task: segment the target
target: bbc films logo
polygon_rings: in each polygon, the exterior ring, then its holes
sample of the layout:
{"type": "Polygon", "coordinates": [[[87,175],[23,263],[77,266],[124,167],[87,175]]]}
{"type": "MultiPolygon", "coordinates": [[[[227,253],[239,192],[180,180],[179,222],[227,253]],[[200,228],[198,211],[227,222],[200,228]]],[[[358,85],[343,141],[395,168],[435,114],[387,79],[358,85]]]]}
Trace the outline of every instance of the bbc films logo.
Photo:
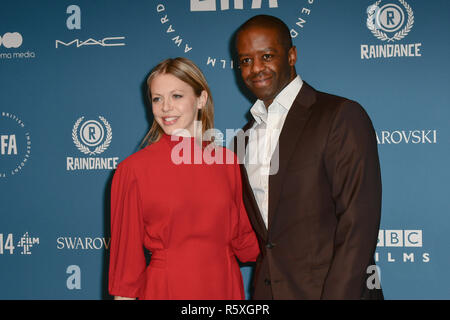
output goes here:
{"type": "Polygon", "coordinates": [[[27,50],[25,52],[21,49],[24,39],[21,33],[16,31],[14,32],[7,32],[2,35],[0,33],[0,60],[30,59],[34,59],[36,56],[35,52],[27,50]],[[14,50],[19,49],[21,50],[14,50]]]}
{"type": "Polygon", "coordinates": [[[240,26],[230,24],[227,19],[230,15],[237,14],[242,15],[242,13],[248,14],[248,18],[260,13],[271,14],[271,11],[280,8],[281,3],[291,7],[288,10],[298,12],[297,18],[285,22],[290,29],[291,37],[294,39],[302,33],[312,12],[314,4],[314,0],[309,0],[297,1],[294,7],[291,3],[282,2],[277,0],[236,0],[232,1],[228,0],[192,0],[183,2],[185,5],[184,10],[179,9],[179,1],[175,0],[156,3],[155,10],[161,26],[161,30],[167,38],[167,40],[180,49],[182,55],[190,54],[197,50],[197,44],[212,43],[207,47],[215,49],[202,50],[204,64],[209,68],[225,70],[234,69],[236,64],[232,57],[230,58],[227,47],[221,47],[226,45],[223,39],[227,39],[240,26]],[[226,30],[226,34],[215,34],[213,38],[207,39],[202,39],[203,30],[212,27],[202,22],[205,15],[209,15],[214,16],[216,23],[230,27],[226,30]],[[178,26],[184,24],[179,20],[186,20],[186,15],[189,15],[193,23],[190,24],[192,30],[187,30],[178,26]],[[177,11],[170,11],[170,7],[178,7],[177,11]]]}
{"type": "Polygon", "coordinates": [[[384,44],[373,45],[361,44],[361,59],[388,58],[411,57],[421,57],[421,43],[415,43],[405,44],[395,43],[404,39],[412,31],[414,24],[414,13],[410,5],[404,0],[398,0],[398,2],[390,2],[384,3],[380,0],[378,0],[367,8],[366,26],[373,36],[384,44]]]}
{"type": "Polygon", "coordinates": [[[118,157],[110,157],[106,158],[94,157],[103,153],[108,149],[112,141],[112,127],[105,117],[99,115],[97,119],[86,119],[85,116],[80,116],[75,122],[72,128],[72,141],[80,153],[90,156],[82,158],[76,157],[67,157],[66,162],[66,171],[83,170],[108,170],[115,169],[118,164],[118,157]]]}
{"type": "MultiPolygon", "coordinates": [[[[100,38],[88,38],[78,39],[80,38],[73,39],[71,38],[67,40],[55,40],[55,49],[68,48],[95,47],[112,47],[123,46],[127,45],[122,41],[126,38],[123,36],[108,36],[100,38]]],[[[69,15],[66,20],[66,26],[68,30],[81,30],[81,8],[77,5],[71,5],[67,7],[66,12],[69,15]]]]}
{"type": "Polygon", "coordinates": [[[6,234],[0,233],[0,255],[8,254],[11,255],[15,254],[15,250],[19,249],[21,255],[32,255],[32,248],[39,245],[39,238],[30,236],[28,232],[25,232],[19,239],[17,242],[15,242],[13,233],[6,234]]]}
{"type": "Polygon", "coordinates": [[[430,253],[424,251],[423,230],[418,229],[416,230],[404,230],[398,229],[396,230],[379,230],[377,246],[377,251],[375,254],[375,262],[379,262],[381,260],[390,263],[410,263],[421,262],[426,263],[430,262],[430,253]]]}
{"type": "Polygon", "coordinates": [[[22,171],[30,159],[31,155],[31,136],[25,123],[16,115],[12,113],[2,111],[0,114],[0,179],[10,177],[15,175],[22,171]]]}

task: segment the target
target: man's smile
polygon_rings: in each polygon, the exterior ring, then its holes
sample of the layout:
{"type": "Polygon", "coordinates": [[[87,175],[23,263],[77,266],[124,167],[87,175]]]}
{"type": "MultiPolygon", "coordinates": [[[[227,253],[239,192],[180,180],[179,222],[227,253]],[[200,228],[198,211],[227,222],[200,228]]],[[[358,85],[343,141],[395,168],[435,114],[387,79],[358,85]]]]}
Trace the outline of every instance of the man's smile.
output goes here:
{"type": "Polygon", "coordinates": [[[272,77],[270,75],[269,77],[257,78],[252,79],[250,80],[252,85],[255,87],[265,87],[269,85],[272,81],[272,77]]]}

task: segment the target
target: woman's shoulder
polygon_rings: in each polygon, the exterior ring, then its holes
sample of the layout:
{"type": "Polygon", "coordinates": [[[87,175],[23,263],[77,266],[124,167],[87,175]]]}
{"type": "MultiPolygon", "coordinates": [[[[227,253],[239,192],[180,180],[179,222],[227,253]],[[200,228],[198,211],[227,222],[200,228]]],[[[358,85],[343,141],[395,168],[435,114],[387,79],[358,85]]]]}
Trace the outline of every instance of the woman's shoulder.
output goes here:
{"type": "Polygon", "coordinates": [[[160,141],[143,148],[133,153],[127,157],[119,163],[119,167],[124,168],[138,168],[146,164],[157,156],[161,148],[161,144],[160,141]]]}

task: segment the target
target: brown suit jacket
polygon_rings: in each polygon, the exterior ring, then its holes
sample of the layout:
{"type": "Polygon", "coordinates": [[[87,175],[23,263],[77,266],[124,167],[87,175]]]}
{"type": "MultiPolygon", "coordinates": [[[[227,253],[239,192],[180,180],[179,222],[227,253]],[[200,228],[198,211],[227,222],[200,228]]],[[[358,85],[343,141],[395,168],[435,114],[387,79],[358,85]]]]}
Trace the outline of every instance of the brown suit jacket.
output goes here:
{"type": "MultiPolygon", "coordinates": [[[[279,171],[269,177],[269,229],[265,227],[246,174],[245,167],[241,165],[243,185],[243,199],[251,222],[257,235],[261,249],[254,273],[254,290],[253,299],[383,299],[382,289],[367,289],[366,280],[371,274],[367,272],[368,266],[375,265],[374,258],[381,213],[381,180],[376,138],[371,121],[361,106],[354,101],[316,91],[305,81],[288,114],[279,138],[279,171]]],[[[246,131],[254,124],[251,120],[242,130],[246,131]]]]}

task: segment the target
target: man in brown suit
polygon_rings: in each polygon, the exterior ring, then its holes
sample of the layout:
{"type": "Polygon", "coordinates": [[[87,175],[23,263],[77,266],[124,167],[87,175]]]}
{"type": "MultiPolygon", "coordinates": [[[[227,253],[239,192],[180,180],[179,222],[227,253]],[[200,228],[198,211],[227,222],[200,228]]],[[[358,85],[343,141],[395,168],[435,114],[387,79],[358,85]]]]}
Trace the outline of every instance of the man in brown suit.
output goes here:
{"type": "Polygon", "coordinates": [[[344,98],[316,91],[298,76],[295,69],[297,53],[292,43],[287,26],[278,18],[262,15],[251,18],[241,26],[236,35],[236,46],[242,78],[248,88],[258,99],[251,111],[253,118],[243,129],[246,133],[245,153],[246,163],[241,166],[243,179],[244,201],[250,220],[259,239],[261,254],[256,264],[253,299],[383,299],[373,257],[376,247],[381,211],[381,180],[376,138],[371,121],[366,113],[358,103],[344,98]]]}

